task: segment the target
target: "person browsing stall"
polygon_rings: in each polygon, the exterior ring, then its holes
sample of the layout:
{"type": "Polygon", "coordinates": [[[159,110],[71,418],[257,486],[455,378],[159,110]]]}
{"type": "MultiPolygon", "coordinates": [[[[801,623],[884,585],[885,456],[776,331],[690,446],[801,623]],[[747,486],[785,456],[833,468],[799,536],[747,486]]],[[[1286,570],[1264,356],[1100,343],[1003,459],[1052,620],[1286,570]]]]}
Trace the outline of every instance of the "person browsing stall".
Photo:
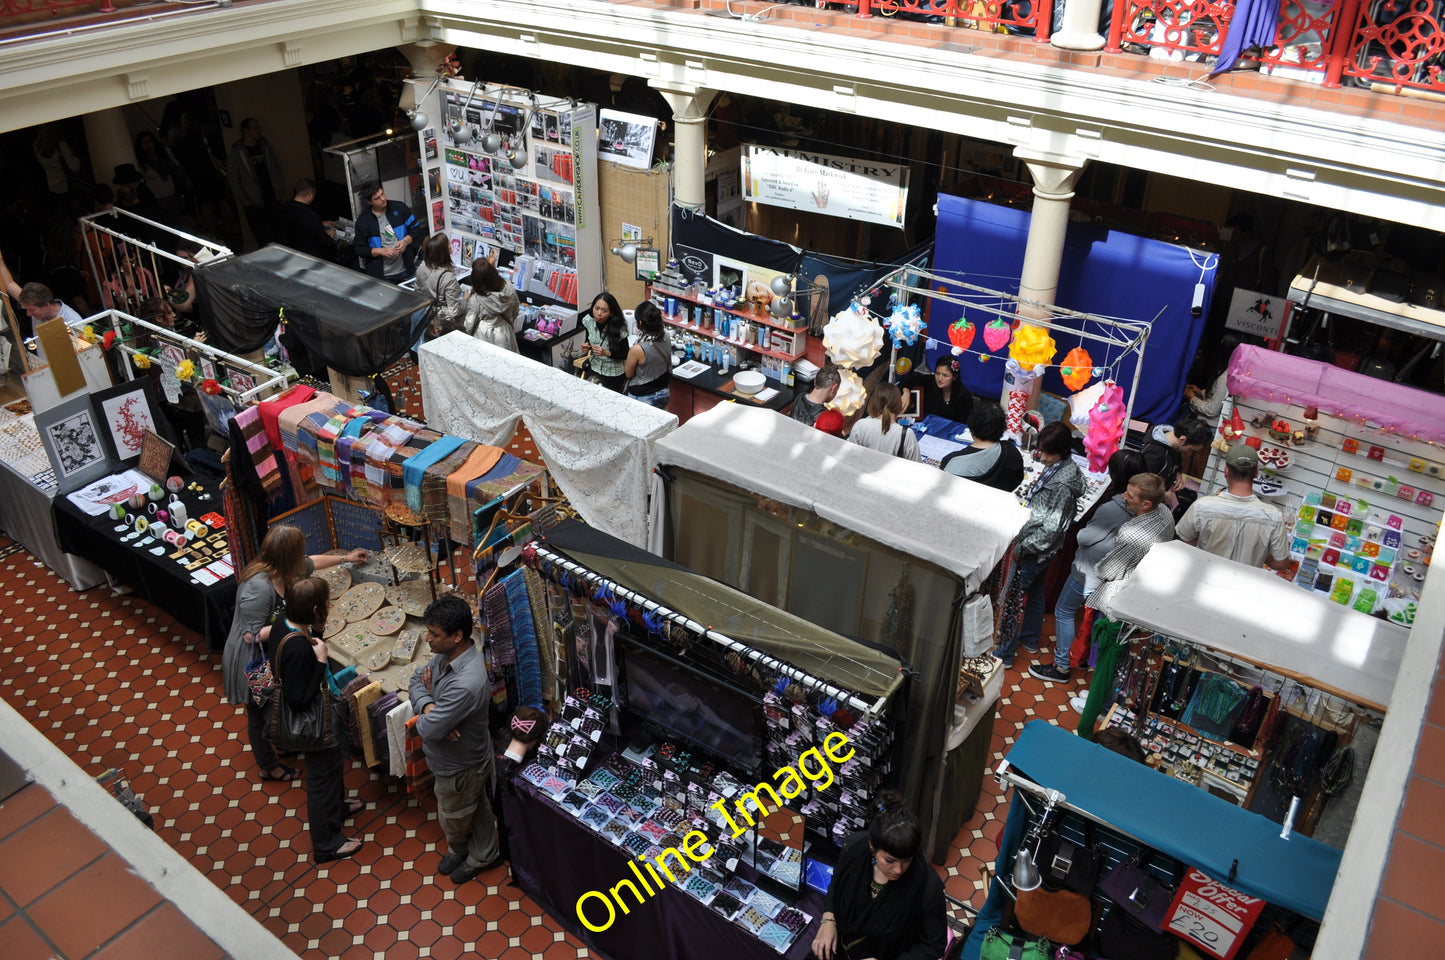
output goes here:
{"type": "Polygon", "coordinates": [[[239,572],[233,621],[223,649],[222,664],[223,694],[231,705],[245,705],[249,739],[263,781],[294,781],[300,778],[301,772],[280,762],[264,734],[265,713],[250,697],[245,668],[257,651],[274,619],[285,614],[287,593],[293,584],[321,569],[326,569],[344,562],[363,563],[370,557],[367,551],[358,548],[345,555],[323,555],[307,556],[305,536],[299,528],[287,523],[271,527],[262,541],[258,556],[239,572]]]}
{"type": "Polygon", "coordinates": [[[789,415],[792,419],[808,426],[814,426],[830,402],[835,398],[841,386],[841,375],[838,367],[830,363],[820,369],[814,381],[812,389],[794,400],[789,415]]]}
{"type": "Polygon", "coordinates": [[[1177,506],[1177,491],[1182,488],[1184,480],[1182,469],[1183,457],[1207,449],[1212,440],[1213,430],[1207,423],[1198,419],[1190,419],[1173,426],[1162,423],[1151,428],[1148,438],[1141,448],[1147,469],[1163,478],[1168,494],[1167,504],[1172,509],[1177,506]]]}
{"type": "Polygon", "coordinates": [[[425,610],[426,639],[434,655],[424,668],[412,676],[409,692],[428,765],[433,773],[438,818],[449,848],[438,864],[437,875],[448,875],[455,884],[463,884],[502,863],[490,796],[494,756],[488,721],[490,696],[486,669],[481,652],[472,641],[473,612],[461,598],[452,594],[432,602],[425,610]]]}
{"type": "Polygon", "coordinates": [[[516,289],[511,282],[502,277],[492,262],[484,256],[473,260],[471,272],[466,281],[472,291],[465,308],[464,329],[469,335],[493,344],[514,353],[518,352],[515,329],[516,319],[520,310],[520,300],[516,289]]]}
{"type": "Polygon", "coordinates": [[[1281,509],[1263,501],[1254,493],[1253,486],[1259,467],[1258,453],[1246,443],[1236,443],[1225,454],[1226,488],[1213,496],[1199,498],[1191,505],[1177,524],[1176,533],[1180,539],[1207,552],[1255,567],[1264,565],[1276,570],[1283,569],[1289,562],[1289,528],[1281,509]]]}
{"type": "Polygon", "coordinates": [[[876,385],[869,394],[867,406],[867,417],[854,424],[848,436],[849,442],[904,459],[921,462],[921,455],[917,440],[912,431],[898,422],[906,403],[906,393],[893,384],[885,381],[876,385]]]}
{"type": "Polygon", "coordinates": [[[296,181],[292,199],[281,205],[275,216],[275,238],[277,242],[305,254],[330,262],[337,261],[336,222],[324,220],[314,207],[317,192],[315,182],[307,177],[296,181]]]}
{"type": "Polygon", "coordinates": [[[936,416],[966,425],[974,405],[973,397],[960,381],[958,360],[945,352],[936,358],[932,374],[916,370],[902,377],[899,382],[901,386],[922,390],[923,398],[922,408],[925,416],[936,416]]]}
{"type": "Polygon", "coordinates": [[[399,201],[389,201],[381,184],[373,179],[362,184],[356,193],[368,207],[357,216],[353,246],[368,275],[400,284],[413,275],[419,244],[424,231],[406,204],[399,201]]]}
{"type": "Polygon", "coordinates": [[[622,393],[626,382],[625,361],[628,350],[628,337],[625,317],[615,297],[604,291],[596,296],[582,322],[586,335],[585,351],[588,355],[588,366],[604,387],[622,393]]]}
{"type": "Polygon", "coordinates": [[[1140,505],[1133,517],[1125,522],[1115,534],[1112,547],[1107,555],[1096,564],[1095,571],[1100,585],[1088,595],[1085,606],[1096,611],[1104,611],[1153,544],[1172,541],[1175,537],[1175,525],[1171,512],[1166,508],[1160,508],[1163,503],[1163,482],[1157,475],[1143,474],[1143,481],[1133,477],[1130,484],[1139,487],[1140,505]],[[1157,480],[1157,484],[1149,481],[1150,476],[1157,480]]]}
{"type": "Polygon", "coordinates": [[[429,330],[429,339],[464,328],[463,320],[466,310],[461,287],[452,264],[450,243],[445,233],[438,233],[428,238],[423,245],[422,263],[417,264],[415,290],[431,298],[436,308],[429,330]]]}
{"type": "Polygon", "coordinates": [[[943,955],[947,939],[943,882],[921,854],[923,829],[898,793],[883,790],[877,802],[877,811],[866,830],[855,834],[844,843],[824,903],[824,908],[811,951],[819,960],[936,960],[943,955]]]}
{"type": "Polygon", "coordinates": [[[940,465],[945,472],[977,482],[1010,493],[1023,481],[1025,471],[1021,454],[1012,440],[1004,439],[1006,420],[1004,412],[996,403],[981,402],[974,405],[968,421],[968,426],[972,442],[970,446],[945,456],[940,465]]]}
{"type": "Polygon", "coordinates": [[[625,363],[625,375],[628,380],[625,391],[630,397],[666,411],[670,397],[671,359],[672,347],[659,308],[649,300],[639,304],[633,312],[640,339],[629,348],[625,363]]]}
{"type": "MultiPolygon", "coordinates": [[[[328,650],[322,634],[329,611],[329,584],[320,578],[306,576],[287,588],[285,612],[265,644],[279,688],[272,696],[284,696],[286,704],[292,711],[306,711],[320,694],[320,687],[328,682],[328,650]]],[[[358,799],[348,800],[345,795],[346,746],[344,734],[337,746],[306,751],[307,820],[313,847],[313,860],[319,864],[350,857],[360,849],[363,841],[342,835],[343,821],[364,809],[364,802],[358,799]]]]}

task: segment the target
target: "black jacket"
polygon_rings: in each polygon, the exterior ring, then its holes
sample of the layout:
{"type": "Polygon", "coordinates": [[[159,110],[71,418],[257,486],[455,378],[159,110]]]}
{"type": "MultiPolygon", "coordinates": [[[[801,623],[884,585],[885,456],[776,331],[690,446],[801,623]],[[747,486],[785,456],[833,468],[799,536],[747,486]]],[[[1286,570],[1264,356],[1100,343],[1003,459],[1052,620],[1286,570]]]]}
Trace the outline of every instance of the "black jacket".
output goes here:
{"type": "MultiPolygon", "coordinates": [[[[379,278],[385,278],[385,258],[371,255],[370,250],[384,246],[381,236],[380,224],[376,215],[368,208],[357,217],[353,246],[362,263],[362,269],[370,275],[379,278]]],[[[407,275],[413,274],[417,256],[421,253],[422,242],[425,238],[425,231],[413,215],[407,205],[399,201],[388,201],[386,215],[399,241],[406,236],[413,236],[412,242],[402,253],[407,275]]]]}
{"type": "Polygon", "coordinates": [[[293,199],[282,205],[277,212],[274,225],[276,241],[295,250],[323,260],[335,262],[337,252],[335,240],[328,234],[319,213],[310,205],[293,199]]]}

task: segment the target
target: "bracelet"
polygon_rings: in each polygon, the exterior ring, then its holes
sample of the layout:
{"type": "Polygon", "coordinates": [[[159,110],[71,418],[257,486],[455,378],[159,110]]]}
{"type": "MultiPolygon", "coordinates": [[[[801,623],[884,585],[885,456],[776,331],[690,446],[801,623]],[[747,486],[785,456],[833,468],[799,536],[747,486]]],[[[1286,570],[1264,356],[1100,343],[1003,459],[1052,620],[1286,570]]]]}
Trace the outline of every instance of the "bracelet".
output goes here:
{"type": "Polygon", "coordinates": [[[820,918],[820,922],[833,922],[836,926],[836,920],[833,918],[824,917],[820,918]]]}

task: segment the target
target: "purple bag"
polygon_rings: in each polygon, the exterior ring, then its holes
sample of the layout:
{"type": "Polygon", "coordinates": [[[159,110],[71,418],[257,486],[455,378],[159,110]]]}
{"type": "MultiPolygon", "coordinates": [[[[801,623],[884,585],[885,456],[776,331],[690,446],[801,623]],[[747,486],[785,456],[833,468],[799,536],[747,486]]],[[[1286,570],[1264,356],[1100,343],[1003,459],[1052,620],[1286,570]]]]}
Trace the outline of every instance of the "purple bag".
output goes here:
{"type": "Polygon", "coordinates": [[[1110,871],[1099,884],[1100,891],[1111,900],[1124,915],[1155,932],[1161,932],[1175,891],[1157,879],[1147,869],[1151,855],[1145,853],[1141,863],[1141,852],[1136,852],[1110,871]]]}

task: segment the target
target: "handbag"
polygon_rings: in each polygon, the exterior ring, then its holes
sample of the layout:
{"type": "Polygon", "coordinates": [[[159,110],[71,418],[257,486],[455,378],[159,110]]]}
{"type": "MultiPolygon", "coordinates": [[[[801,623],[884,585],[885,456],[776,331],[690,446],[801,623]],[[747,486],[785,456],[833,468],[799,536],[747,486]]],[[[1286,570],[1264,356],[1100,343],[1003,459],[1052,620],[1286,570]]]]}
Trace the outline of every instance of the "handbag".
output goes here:
{"type": "Polygon", "coordinates": [[[1087,937],[1093,922],[1092,902],[1089,895],[1069,890],[1049,890],[1042,887],[1033,890],[1018,892],[1015,907],[1015,916],[1019,925],[1026,933],[1045,938],[1055,943],[1073,945],[1080,943],[1087,937]]]}
{"type": "MultiPolygon", "coordinates": [[[[340,745],[340,730],[336,718],[335,698],[324,680],[319,686],[318,695],[302,710],[294,710],[286,702],[281,677],[276,673],[266,730],[266,739],[279,751],[301,753],[331,749],[340,745]]],[[[278,660],[283,645],[299,633],[293,632],[285,637],[278,646],[278,660]]]]}
{"type": "Polygon", "coordinates": [[[1020,935],[1005,933],[996,927],[991,929],[985,934],[980,951],[980,960],[1049,960],[1049,942],[1045,939],[1030,939],[1020,935]]]}
{"type": "Polygon", "coordinates": [[[1099,954],[1113,960],[1176,960],[1179,940],[1170,934],[1160,933],[1145,927],[1122,910],[1116,904],[1104,917],[1099,930],[1099,954]]]}
{"type": "MultiPolygon", "coordinates": [[[[1147,867],[1152,853],[1137,851],[1108,873],[1099,885],[1099,890],[1120,909],[1110,911],[1110,915],[1117,913],[1132,919],[1151,931],[1162,931],[1169,907],[1173,899],[1173,890],[1148,872],[1147,867]]],[[[1110,960],[1123,960],[1110,954],[1110,960]]]]}
{"type": "Polygon", "coordinates": [[[1101,854],[1096,845],[1093,824],[1085,821],[1085,844],[1077,844],[1067,839],[1057,830],[1048,831],[1039,841],[1035,853],[1035,860],[1045,885],[1050,890],[1067,890],[1088,896],[1092,894],[1098,882],[1101,854]]]}
{"type": "Polygon", "coordinates": [[[275,687],[270,661],[265,654],[264,644],[256,643],[257,652],[244,668],[244,672],[252,703],[259,707],[265,707],[275,687]]]}

